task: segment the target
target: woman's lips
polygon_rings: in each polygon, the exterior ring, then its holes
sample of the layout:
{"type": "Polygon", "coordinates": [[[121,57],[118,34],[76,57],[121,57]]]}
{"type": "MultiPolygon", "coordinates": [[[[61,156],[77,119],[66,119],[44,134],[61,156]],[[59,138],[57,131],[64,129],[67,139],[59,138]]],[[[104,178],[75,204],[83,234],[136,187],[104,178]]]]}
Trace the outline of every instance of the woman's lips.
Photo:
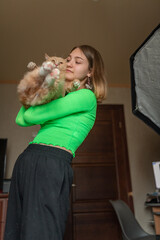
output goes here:
{"type": "Polygon", "coordinates": [[[66,68],[66,72],[74,73],[71,71],[72,70],[67,69],[66,68]]]}

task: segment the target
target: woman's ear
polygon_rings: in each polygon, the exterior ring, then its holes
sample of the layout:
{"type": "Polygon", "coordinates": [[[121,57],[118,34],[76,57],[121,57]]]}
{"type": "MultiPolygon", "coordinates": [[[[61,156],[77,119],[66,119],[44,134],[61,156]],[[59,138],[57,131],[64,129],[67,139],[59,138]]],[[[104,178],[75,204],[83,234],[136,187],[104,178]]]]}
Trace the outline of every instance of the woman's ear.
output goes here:
{"type": "Polygon", "coordinates": [[[87,75],[89,77],[93,76],[92,75],[92,69],[90,69],[87,75]]]}
{"type": "Polygon", "coordinates": [[[88,72],[87,77],[91,77],[91,73],[90,75],[88,72]]]}

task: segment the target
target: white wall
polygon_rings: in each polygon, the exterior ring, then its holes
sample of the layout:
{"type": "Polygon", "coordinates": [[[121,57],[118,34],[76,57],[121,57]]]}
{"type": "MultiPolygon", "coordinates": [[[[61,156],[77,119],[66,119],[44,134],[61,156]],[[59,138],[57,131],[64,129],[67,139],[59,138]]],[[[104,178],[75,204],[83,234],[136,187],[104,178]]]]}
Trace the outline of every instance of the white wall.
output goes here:
{"type": "Polygon", "coordinates": [[[18,98],[16,92],[16,85],[14,84],[0,84],[0,138],[8,138],[7,155],[7,165],[6,178],[10,178],[12,173],[13,166],[19,154],[24,150],[27,145],[32,139],[32,134],[33,134],[38,130],[37,126],[26,128],[20,127],[15,123],[15,119],[19,109],[21,105],[19,103],[18,98]]]}
{"type": "MultiPolygon", "coordinates": [[[[107,100],[103,103],[114,104],[124,104],[127,137],[129,158],[133,193],[133,197],[136,217],[144,229],[152,234],[153,229],[148,222],[151,218],[151,210],[145,208],[144,204],[146,197],[146,193],[154,191],[155,187],[151,162],[153,161],[160,160],[159,135],[146,125],[140,120],[132,114],[131,109],[131,96],[129,88],[110,88],[109,91],[107,100]]],[[[0,84],[0,138],[8,138],[7,157],[7,168],[6,177],[10,179],[13,167],[13,166],[19,154],[24,150],[28,143],[33,138],[33,134],[38,131],[38,127],[32,127],[26,128],[20,127],[15,124],[15,118],[18,111],[20,107],[17,97],[16,90],[16,85],[12,84],[0,84]]]]}

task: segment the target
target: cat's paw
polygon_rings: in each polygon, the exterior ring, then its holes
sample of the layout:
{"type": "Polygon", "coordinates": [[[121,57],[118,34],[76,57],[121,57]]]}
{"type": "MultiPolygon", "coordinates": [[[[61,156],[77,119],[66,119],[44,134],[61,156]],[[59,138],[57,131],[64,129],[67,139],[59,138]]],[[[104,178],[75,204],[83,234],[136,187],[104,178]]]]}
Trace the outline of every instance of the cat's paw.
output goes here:
{"type": "Polygon", "coordinates": [[[29,62],[27,66],[27,67],[29,70],[33,70],[37,67],[36,63],[32,62],[29,62]]]}
{"type": "Polygon", "coordinates": [[[80,86],[80,80],[76,79],[73,81],[73,87],[72,85],[73,89],[77,90],[80,86]]]}
{"type": "Polygon", "coordinates": [[[43,85],[43,86],[48,87],[53,86],[56,79],[54,78],[53,77],[51,73],[47,75],[44,80],[43,85]]]}
{"type": "Polygon", "coordinates": [[[71,83],[73,84],[69,87],[66,87],[66,92],[72,92],[78,90],[78,89],[80,86],[80,80],[76,79],[71,83]]]}
{"type": "Polygon", "coordinates": [[[55,68],[55,64],[53,62],[49,61],[48,62],[44,62],[42,65],[43,69],[46,71],[50,72],[55,68]]]}
{"type": "Polygon", "coordinates": [[[40,76],[46,76],[50,73],[51,73],[55,66],[52,62],[48,61],[49,62],[44,62],[40,68],[39,71],[40,76]]]}

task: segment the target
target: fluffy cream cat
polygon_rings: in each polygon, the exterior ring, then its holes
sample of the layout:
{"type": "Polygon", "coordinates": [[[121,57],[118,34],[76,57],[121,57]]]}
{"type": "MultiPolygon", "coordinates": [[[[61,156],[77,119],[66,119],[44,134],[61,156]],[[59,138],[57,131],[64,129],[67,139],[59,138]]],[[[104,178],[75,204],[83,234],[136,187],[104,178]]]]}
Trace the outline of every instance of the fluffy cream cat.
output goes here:
{"type": "Polygon", "coordinates": [[[76,80],[73,81],[71,86],[69,87],[65,81],[66,60],[60,57],[49,57],[46,53],[45,55],[45,59],[46,61],[41,65],[43,66],[37,66],[35,63],[31,62],[28,65],[29,71],[25,74],[23,78],[18,85],[17,90],[20,102],[27,108],[31,106],[39,105],[44,104],[60,97],[61,97],[65,96],[66,92],[69,92],[74,91],[78,89],[80,85],[80,81],[76,79],[76,80]]]}

